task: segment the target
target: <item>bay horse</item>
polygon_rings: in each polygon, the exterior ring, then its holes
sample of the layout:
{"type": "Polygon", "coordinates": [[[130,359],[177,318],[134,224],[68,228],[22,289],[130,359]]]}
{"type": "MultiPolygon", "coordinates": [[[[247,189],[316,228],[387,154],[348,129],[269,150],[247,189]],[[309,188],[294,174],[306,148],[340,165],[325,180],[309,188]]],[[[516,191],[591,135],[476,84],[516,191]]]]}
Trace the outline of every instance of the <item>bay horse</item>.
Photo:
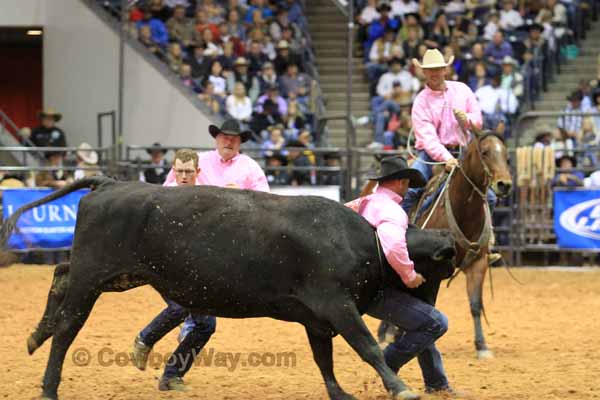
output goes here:
{"type": "MultiPolygon", "coordinates": [[[[439,195],[444,197],[435,202],[416,219],[416,225],[422,227],[427,219],[427,228],[450,229],[456,241],[456,266],[466,275],[467,291],[475,332],[475,345],[478,358],[491,358],[494,354],[488,349],[484,336],[481,321],[483,307],[482,294],[485,277],[489,267],[488,259],[490,239],[493,235],[490,212],[485,195],[490,187],[499,198],[508,196],[512,187],[512,178],[508,164],[508,153],[501,133],[490,131],[481,131],[472,127],[472,137],[465,150],[459,165],[446,182],[447,188],[439,195]]],[[[432,301],[437,299],[437,289],[432,301]]]]}

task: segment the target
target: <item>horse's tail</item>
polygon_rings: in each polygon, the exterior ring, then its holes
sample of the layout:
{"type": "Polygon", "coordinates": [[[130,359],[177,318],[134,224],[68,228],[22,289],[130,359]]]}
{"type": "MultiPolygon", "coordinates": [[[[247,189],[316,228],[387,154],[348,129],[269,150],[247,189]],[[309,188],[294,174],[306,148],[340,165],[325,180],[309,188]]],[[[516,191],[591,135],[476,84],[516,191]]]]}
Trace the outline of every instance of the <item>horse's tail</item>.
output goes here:
{"type": "Polygon", "coordinates": [[[67,186],[55,191],[47,196],[23,206],[18,209],[7,219],[3,223],[0,229],[0,248],[6,248],[7,241],[12,233],[15,229],[18,219],[26,212],[34,208],[64,196],[77,190],[86,188],[94,190],[101,185],[117,182],[114,179],[101,176],[95,176],[78,180],[67,186]]]}

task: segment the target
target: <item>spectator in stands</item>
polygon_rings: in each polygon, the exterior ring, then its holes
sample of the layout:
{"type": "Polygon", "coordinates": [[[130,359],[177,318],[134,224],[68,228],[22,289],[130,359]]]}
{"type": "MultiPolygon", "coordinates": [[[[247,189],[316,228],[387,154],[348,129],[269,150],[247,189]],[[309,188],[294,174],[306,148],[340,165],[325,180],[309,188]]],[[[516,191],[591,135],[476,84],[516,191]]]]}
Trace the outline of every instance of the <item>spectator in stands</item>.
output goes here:
{"type": "Polygon", "coordinates": [[[287,157],[279,152],[272,152],[274,153],[266,158],[266,166],[265,171],[268,182],[270,186],[289,185],[290,178],[287,171],[279,169],[279,168],[287,166],[287,157]]]}
{"type": "Polygon", "coordinates": [[[170,8],[163,4],[163,0],[150,0],[148,7],[151,13],[154,18],[158,19],[164,23],[171,17],[172,12],[170,8]]]}
{"type": "Polygon", "coordinates": [[[262,18],[266,20],[271,18],[274,16],[273,11],[266,4],[266,0],[253,0],[251,5],[248,9],[245,17],[244,22],[248,24],[251,24],[253,20],[253,14],[256,9],[261,13],[262,18]]]}
{"type": "Polygon", "coordinates": [[[284,149],[286,142],[283,134],[284,126],[278,123],[267,128],[268,134],[268,139],[264,141],[261,146],[262,152],[262,156],[267,157],[271,156],[276,153],[283,154],[288,154],[284,149]]]}
{"type": "Polygon", "coordinates": [[[437,13],[442,9],[440,3],[436,0],[419,0],[419,11],[418,13],[422,19],[425,24],[430,25],[433,21],[437,13]]]}
{"type": "Polygon", "coordinates": [[[179,75],[181,80],[183,84],[198,94],[201,90],[201,89],[196,80],[193,79],[192,74],[192,69],[189,64],[183,63],[180,68],[179,75]]]}
{"type": "Polygon", "coordinates": [[[151,27],[148,25],[142,25],[139,29],[139,40],[144,47],[159,58],[163,57],[162,51],[162,47],[159,43],[155,42],[152,36],[151,27]]]}
{"type": "Polygon", "coordinates": [[[250,42],[248,57],[250,65],[249,66],[249,72],[252,74],[258,74],[261,70],[262,66],[269,61],[267,56],[262,50],[262,43],[255,41],[250,42]]]}
{"type": "Polygon", "coordinates": [[[392,139],[396,129],[389,129],[391,121],[400,114],[402,106],[409,104],[412,100],[409,94],[403,89],[401,82],[393,82],[391,92],[387,98],[382,97],[374,98],[372,102],[374,117],[374,125],[375,133],[374,142],[370,147],[377,147],[376,143],[389,147],[392,146],[392,139]]]}
{"type": "Polygon", "coordinates": [[[395,37],[396,35],[392,29],[386,29],[384,35],[373,43],[369,53],[369,61],[367,64],[367,74],[369,82],[371,82],[374,88],[381,75],[387,71],[389,62],[394,58],[403,58],[403,51],[401,43],[397,41],[395,37]]]}
{"type": "Polygon", "coordinates": [[[582,106],[583,108],[588,110],[593,108],[592,93],[591,84],[590,86],[590,81],[586,79],[580,79],[578,86],[578,90],[581,91],[583,97],[582,102],[582,106]]]}
{"type": "Polygon", "coordinates": [[[517,99],[523,95],[523,75],[519,71],[519,65],[517,61],[511,57],[507,55],[502,61],[502,67],[501,88],[509,90],[514,94],[517,99]]]}
{"type": "Polygon", "coordinates": [[[298,99],[305,98],[308,96],[310,90],[311,80],[307,74],[299,73],[298,65],[289,62],[286,69],[286,73],[280,77],[280,86],[283,97],[288,98],[292,95],[295,95],[298,99]]]}
{"type": "Polygon", "coordinates": [[[487,42],[493,40],[494,34],[500,30],[500,21],[498,11],[494,10],[488,14],[487,18],[487,22],[485,26],[484,25],[483,37],[487,42]]]}
{"type": "Polygon", "coordinates": [[[470,54],[468,54],[465,63],[463,70],[463,80],[468,83],[472,77],[477,75],[475,69],[478,64],[483,63],[484,66],[488,75],[498,69],[494,64],[490,64],[485,55],[484,50],[483,44],[479,43],[475,43],[471,48],[470,54]]]}
{"type": "Polygon", "coordinates": [[[214,94],[223,98],[227,97],[226,86],[226,81],[223,75],[223,68],[221,64],[218,60],[214,60],[211,66],[211,72],[208,78],[208,80],[212,82],[214,86],[214,94]]]}
{"type": "Polygon", "coordinates": [[[392,0],[390,4],[391,8],[391,12],[390,16],[393,18],[397,18],[404,19],[405,14],[412,13],[419,13],[419,5],[416,1],[412,0],[392,0]]]}
{"type": "Polygon", "coordinates": [[[193,22],[185,16],[186,11],[184,5],[177,5],[173,12],[173,16],[167,21],[166,25],[170,38],[180,43],[182,46],[187,47],[193,44],[195,28],[193,22]]]}
{"type": "Polygon", "coordinates": [[[306,49],[303,47],[306,46],[306,41],[298,31],[297,29],[293,29],[293,27],[286,27],[282,29],[282,39],[288,42],[290,50],[293,54],[297,54],[301,58],[306,49]]]}
{"type": "Polygon", "coordinates": [[[255,102],[260,92],[260,85],[257,77],[249,73],[249,63],[247,59],[243,57],[238,57],[235,62],[233,74],[229,74],[227,77],[227,84],[228,92],[233,92],[234,83],[240,82],[244,85],[246,93],[252,102],[255,102]]]}
{"type": "Polygon", "coordinates": [[[557,161],[557,167],[562,171],[558,171],[552,182],[552,187],[574,187],[583,186],[584,180],[584,176],[582,172],[574,170],[577,165],[577,160],[573,157],[566,155],[562,155],[557,161]]]}
{"type": "Polygon", "coordinates": [[[240,12],[236,9],[231,9],[227,15],[227,19],[226,26],[229,34],[240,39],[240,40],[245,41],[246,39],[246,31],[240,20],[240,12]]]}
{"type": "Polygon", "coordinates": [[[448,80],[459,80],[459,76],[462,76],[463,72],[463,68],[465,63],[460,52],[460,50],[457,46],[455,47],[448,45],[443,48],[443,54],[446,59],[453,59],[453,63],[448,67],[448,72],[446,76],[448,80]]]}
{"type": "Polygon", "coordinates": [[[208,52],[209,51],[217,56],[222,54],[223,50],[219,43],[215,39],[219,34],[215,35],[212,30],[207,28],[202,31],[201,36],[200,43],[204,43],[203,44],[208,52]]]}
{"type": "MultiPolygon", "coordinates": [[[[329,185],[338,186],[342,184],[341,171],[324,171],[319,173],[319,185],[329,185]]],[[[326,167],[335,168],[340,168],[341,164],[341,158],[339,152],[331,152],[329,153],[325,153],[323,157],[326,167]]]]}
{"type": "Polygon", "coordinates": [[[280,8],[277,12],[276,18],[270,23],[269,28],[269,34],[274,41],[278,41],[283,39],[282,36],[284,28],[292,28],[292,25],[288,17],[288,11],[284,8],[280,8]]]}
{"type": "MultiPolygon", "coordinates": [[[[546,6],[545,10],[552,16],[552,25],[556,27],[555,32],[557,39],[561,39],[568,31],[568,14],[566,6],[557,0],[546,0],[546,6]]],[[[535,21],[540,23],[543,16],[537,15],[540,17],[540,21],[535,21]]],[[[543,10],[539,12],[543,14],[543,10]]]]}
{"type": "Polygon", "coordinates": [[[84,142],[79,145],[76,153],[77,165],[79,169],[75,170],[74,175],[75,180],[81,179],[85,177],[88,177],[102,174],[98,166],[98,153],[92,149],[91,145],[84,142]]]}
{"type": "Polygon", "coordinates": [[[395,82],[399,84],[399,91],[401,91],[404,102],[410,102],[414,97],[420,88],[420,82],[411,73],[404,68],[406,63],[404,59],[398,58],[393,58],[390,62],[389,71],[382,75],[379,80],[376,91],[378,96],[386,100],[392,99],[392,93],[395,82]]]}
{"type": "Polygon", "coordinates": [[[246,94],[246,90],[244,84],[241,82],[236,82],[234,86],[233,93],[226,98],[226,110],[230,116],[234,118],[244,125],[247,125],[250,121],[252,113],[252,101],[246,94]]]}
{"type": "Polygon", "coordinates": [[[192,70],[191,74],[192,78],[197,79],[203,79],[208,76],[212,60],[204,55],[204,46],[200,44],[193,44],[191,54],[186,58],[185,63],[190,65],[192,70]]]}
{"type": "Polygon", "coordinates": [[[454,19],[457,16],[465,13],[466,8],[465,4],[463,0],[449,0],[443,7],[443,9],[450,19],[454,19]]]}
{"type": "MultiPolygon", "coordinates": [[[[566,115],[558,118],[557,125],[560,128],[565,130],[567,136],[571,138],[576,138],[582,127],[583,116],[571,115],[566,115]]],[[[569,102],[563,111],[568,114],[573,113],[591,112],[591,110],[587,109],[582,106],[583,95],[581,91],[577,90],[572,93],[567,99],[569,102]]]]}
{"type": "Polygon", "coordinates": [[[285,128],[284,132],[284,136],[289,140],[293,140],[297,139],[299,132],[306,127],[306,123],[303,114],[299,108],[297,100],[293,100],[288,103],[288,109],[286,115],[282,116],[283,122],[285,128]]]}
{"type": "Polygon", "coordinates": [[[501,88],[501,78],[499,74],[491,77],[490,84],[479,88],[475,93],[480,105],[483,116],[483,125],[484,129],[494,130],[501,122],[506,124],[508,115],[516,113],[518,106],[518,101],[511,90],[501,88]]]}
{"type": "MultiPolygon", "coordinates": [[[[286,146],[288,153],[289,164],[294,168],[298,167],[303,168],[312,167],[308,157],[304,153],[305,146],[300,141],[290,141],[286,146]]],[[[311,184],[311,174],[309,170],[297,170],[293,169],[290,178],[290,183],[292,186],[309,185],[311,184]]]]}
{"type": "Polygon", "coordinates": [[[389,121],[385,132],[384,133],[384,150],[398,150],[403,151],[406,149],[412,125],[410,113],[410,106],[401,106],[399,113],[393,114],[389,121]]]}
{"type": "Polygon", "coordinates": [[[489,80],[487,76],[487,72],[485,64],[486,63],[480,62],[475,65],[475,71],[474,75],[470,77],[468,85],[473,92],[475,92],[479,89],[489,84],[489,80]]]}
{"type": "Polygon", "coordinates": [[[163,184],[170,170],[169,164],[165,157],[167,150],[163,148],[161,144],[156,142],[146,151],[150,156],[150,164],[151,168],[144,169],[144,170],[140,177],[141,181],[154,184],[163,184]]]}
{"type": "Polygon", "coordinates": [[[456,50],[468,49],[476,42],[479,36],[478,26],[470,19],[463,15],[459,15],[454,18],[454,26],[451,32],[449,45],[450,45],[455,49],[455,53],[459,52],[456,50]]]}
{"type": "Polygon", "coordinates": [[[554,132],[554,139],[552,142],[552,146],[554,150],[555,158],[559,158],[565,155],[573,156],[575,155],[573,150],[577,147],[576,140],[576,135],[571,136],[566,130],[561,128],[557,128],[554,132]]]}
{"type": "Polygon", "coordinates": [[[527,26],[528,34],[527,38],[522,41],[522,45],[515,47],[519,50],[515,52],[515,56],[519,61],[524,63],[531,60],[538,50],[541,51],[544,44],[544,38],[541,33],[544,31],[544,27],[541,25],[535,23],[527,26]]]}
{"type": "Polygon", "coordinates": [[[374,21],[380,18],[380,14],[377,10],[377,0],[368,0],[367,4],[361,11],[357,18],[358,27],[357,34],[357,38],[359,43],[363,43],[367,41],[367,30],[370,24],[374,21]]]}
{"type": "Polygon", "coordinates": [[[500,17],[499,24],[500,28],[506,31],[513,31],[522,26],[524,23],[523,19],[518,11],[514,9],[514,5],[513,0],[503,0],[502,5],[502,9],[500,12],[500,17]]]}
{"type": "Polygon", "coordinates": [[[215,24],[219,24],[224,21],[225,11],[224,7],[218,4],[213,0],[203,0],[202,8],[206,11],[209,23],[215,24]]]}
{"type": "Polygon", "coordinates": [[[39,113],[39,117],[41,125],[35,128],[31,132],[30,140],[36,147],[65,147],[67,146],[65,133],[55,124],[62,119],[62,115],[53,108],[47,108],[39,113]]]}
{"type": "Polygon", "coordinates": [[[264,102],[262,106],[262,110],[255,114],[252,119],[251,124],[251,128],[256,134],[260,135],[263,139],[268,137],[268,133],[267,131],[268,127],[277,124],[283,123],[282,119],[281,114],[279,114],[277,105],[268,97],[264,102]]]}
{"type": "MultiPolygon", "coordinates": [[[[416,29],[419,39],[423,41],[424,35],[424,31],[420,19],[420,15],[417,13],[409,13],[404,15],[404,20],[401,27],[398,33],[399,37],[398,39],[402,41],[408,39],[408,31],[411,29],[416,29]]],[[[398,28],[391,26],[394,30],[398,28]]]]}
{"type": "Polygon", "coordinates": [[[208,15],[203,8],[198,8],[196,12],[195,19],[195,30],[196,28],[195,37],[195,42],[202,42],[203,40],[204,30],[209,29],[215,39],[219,34],[217,25],[210,23],[208,19],[208,15]]]}
{"type": "Polygon", "coordinates": [[[159,19],[154,17],[150,8],[146,7],[143,11],[143,16],[142,20],[135,25],[139,32],[143,26],[149,26],[150,28],[152,41],[160,46],[164,47],[168,44],[169,34],[166,26],[163,21],[159,19]]]}
{"type": "Polygon", "coordinates": [[[578,155],[581,164],[586,167],[596,166],[598,161],[598,146],[600,143],[600,136],[591,117],[587,117],[583,119],[582,130],[576,140],[583,147],[584,151],[578,155]]]}
{"type": "Polygon", "coordinates": [[[278,77],[275,71],[273,64],[270,62],[265,62],[262,67],[262,71],[259,80],[260,89],[260,93],[265,93],[269,87],[278,85],[278,77]]]}
{"type": "Polygon", "coordinates": [[[465,0],[465,6],[469,13],[473,15],[474,18],[479,18],[484,16],[490,12],[495,12],[495,10],[492,10],[496,3],[496,0],[465,0]]]}
{"type": "MultiPolygon", "coordinates": [[[[596,91],[596,92],[592,94],[592,97],[593,107],[591,107],[590,112],[600,114],[600,91],[596,91]]],[[[596,132],[600,132],[600,115],[593,115],[592,118],[595,128],[596,132]]]]}
{"type": "Polygon", "coordinates": [[[167,56],[167,61],[169,66],[171,70],[175,72],[179,72],[180,68],[184,61],[183,57],[183,53],[180,46],[178,42],[174,42],[169,45],[169,50],[167,56]]]}
{"type": "Polygon", "coordinates": [[[73,181],[71,174],[63,169],[63,163],[65,155],[64,152],[51,152],[46,154],[46,162],[43,166],[49,167],[53,167],[54,169],[50,171],[41,171],[36,174],[35,179],[35,185],[38,187],[48,187],[56,189],[62,188],[69,184],[73,181]]]}
{"type": "Polygon", "coordinates": [[[290,51],[288,41],[282,40],[278,42],[276,49],[277,55],[273,62],[277,75],[281,76],[285,73],[288,64],[295,64],[300,66],[300,61],[297,56],[290,51]]]}
{"type": "Polygon", "coordinates": [[[234,65],[237,58],[234,53],[234,43],[231,41],[227,41],[222,45],[223,50],[223,54],[219,55],[217,59],[221,64],[224,70],[224,76],[230,75],[229,72],[233,71],[234,65]]]}
{"type": "Polygon", "coordinates": [[[406,39],[402,43],[403,54],[406,59],[410,59],[419,57],[419,53],[418,48],[422,43],[419,37],[419,31],[416,27],[412,27],[407,30],[407,35],[406,39]]]}
{"type": "Polygon", "coordinates": [[[499,65],[504,58],[504,57],[513,55],[513,51],[510,43],[505,40],[502,32],[500,30],[494,34],[492,41],[488,45],[485,50],[485,55],[491,63],[499,65]]]}
{"type": "Polygon", "coordinates": [[[202,92],[197,97],[206,104],[213,113],[219,114],[223,108],[222,103],[222,97],[215,94],[214,90],[215,88],[214,83],[207,78],[204,83],[204,88],[202,92]]]}
{"type": "Polygon", "coordinates": [[[275,85],[268,87],[266,91],[263,95],[259,97],[256,103],[256,109],[259,113],[262,110],[264,102],[269,99],[277,106],[277,110],[279,115],[283,115],[287,114],[287,103],[285,99],[281,96],[280,96],[278,87],[275,85]]]}
{"type": "Polygon", "coordinates": [[[439,11],[435,18],[434,23],[431,29],[429,29],[425,37],[424,42],[429,48],[442,48],[449,43],[451,34],[450,29],[446,15],[443,11],[439,11]]]}
{"type": "Polygon", "coordinates": [[[388,4],[384,3],[378,7],[378,11],[380,14],[380,18],[374,21],[369,27],[367,31],[367,40],[365,44],[364,50],[366,55],[368,55],[371,47],[376,40],[383,36],[386,30],[397,31],[400,25],[399,21],[390,15],[391,8],[388,4]]]}

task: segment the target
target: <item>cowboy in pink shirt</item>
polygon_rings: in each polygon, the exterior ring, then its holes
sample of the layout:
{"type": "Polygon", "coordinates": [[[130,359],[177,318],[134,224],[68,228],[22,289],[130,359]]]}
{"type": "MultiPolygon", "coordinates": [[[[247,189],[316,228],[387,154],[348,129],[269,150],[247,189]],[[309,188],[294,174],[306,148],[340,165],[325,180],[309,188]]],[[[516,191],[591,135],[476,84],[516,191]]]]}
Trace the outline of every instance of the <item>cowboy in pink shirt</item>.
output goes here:
{"type": "MultiPolygon", "coordinates": [[[[432,177],[431,165],[424,163],[433,161],[445,162],[447,171],[458,165],[458,160],[450,153],[467,144],[469,138],[464,137],[454,113],[455,111],[467,129],[471,126],[482,127],[482,115],[480,107],[474,94],[468,86],[460,82],[445,80],[448,67],[452,67],[453,57],[446,62],[442,54],[436,49],[426,50],[422,63],[413,58],[413,64],[422,70],[425,77],[425,87],[416,97],[413,104],[411,116],[414,130],[415,142],[415,148],[420,151],[412,167],[420,171],[427,181],[432,177]]],[[[403,208],[409,214],[413,206],[418,201],[424,189],[410,189],[404,199],[403,208]]]]}
{"type": "MultiPolygon", "coordinates": [[[[224,122],[221,128],[214,125],[209,125],[209,131],[216,143],[216,150],[199,154],[199,166],[201,170],[197,178],[197,184],[270,192],[266,176],[258,164],[250,157],[239,153],[240,145],[248,140],[252,134],[248,131],[242,132],[239,123],[232,119],[224,122]]],[[[175,181],[175,176],[172,170],[168,175],[165,184],[171,184],[175,181]]]]}
{"type": "MultiPolygon", "coordinates": [[[[392,287],[385,289],[383,293],[366,312],[371,316],[401,328],[405,334],[395,335],[394,340],[383,350],[386,363],[393,371],[398,372],[401,367],[415,357],[419,357],[419,364],[422,368],[426,391],[431,392],[451,392],[443,367],[440,353],[435,347],[435,341],[447,331],[448,325],[447,318],[435,308],[407,292],[392,287]]],[[[385,256],[389,264],[396,272],[408,288],[416,288],[426,281],[416,270],[409,256],[406,241],[406,233],[408,226],[408,217],[400,205],[403,197],[409,188],[418,188],[426,184],[425,179],[419,171],[408,167],[406,160],[399,156],[385,157],[381,162],[381,172],[368,178],[377,181],[378,187],[374,193],[347,204],[365,218],[376,229],[385,256]]]]}

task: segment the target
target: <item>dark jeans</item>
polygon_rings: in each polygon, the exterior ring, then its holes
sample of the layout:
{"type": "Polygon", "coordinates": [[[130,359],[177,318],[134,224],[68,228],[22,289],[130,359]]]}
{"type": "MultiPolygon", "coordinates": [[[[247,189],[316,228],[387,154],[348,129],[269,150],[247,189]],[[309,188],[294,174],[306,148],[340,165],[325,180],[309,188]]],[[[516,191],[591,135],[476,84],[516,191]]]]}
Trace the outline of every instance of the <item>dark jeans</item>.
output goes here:
{"type": "Polygon", "coordinates": [[[384,356],[388,366],[397,373],[400,368],[416,356],[420,365],[426,387],[432,389],[440,389],[448,386],[448,381],[443,366],[441,355],[435,346],[435,341],[443,335],[448,329],[448,320],[443,314],[430,305],[407,293],[394,289],[385,289],[382,296],[367,310],[367,314],[378,319],[389,322],[404,330],[404,334],[398,334],[393,342],[384,351],[384,356]]]}
{"type": "Polygon", "coordinates": [[[165,367],[163,378],[183,377],[192,366],[197,356],[215,331],[216,327],[216,318],[213,316],[193,315],[191,316],[196,326],[186,335],[177,348],[168,360],[165,367]]]}
{"type": "Polygon", "coordinates": [[[140,337],[145,345],[151,347],[177,326],[183,322],[190,312],[178,304],[170,300],[163,297],[168,306],[149,323],[140,333],[140,337]]]}

